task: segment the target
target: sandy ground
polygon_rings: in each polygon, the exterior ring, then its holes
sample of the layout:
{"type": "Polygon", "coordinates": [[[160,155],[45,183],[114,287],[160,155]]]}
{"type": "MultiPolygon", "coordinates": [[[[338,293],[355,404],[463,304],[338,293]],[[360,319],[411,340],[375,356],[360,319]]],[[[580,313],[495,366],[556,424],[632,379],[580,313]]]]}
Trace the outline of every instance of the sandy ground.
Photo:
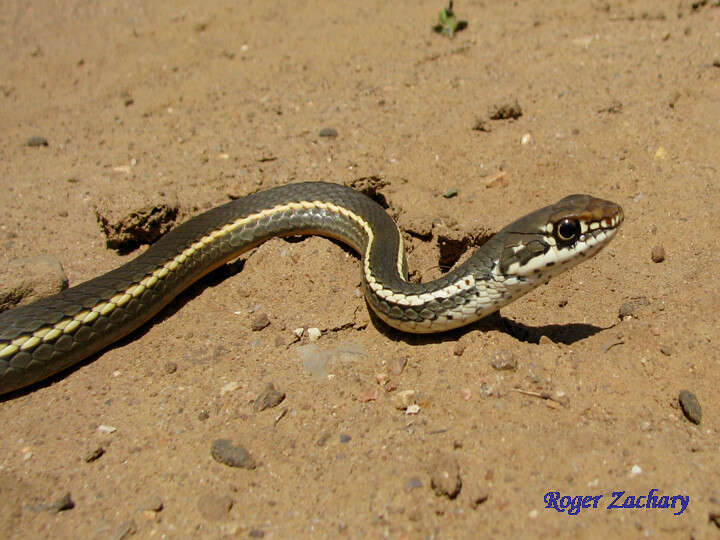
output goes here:
{"type": "Polygon", "coordinates": [[[437,230],[496,231],[514,218],[575,191],[590,193],[622,204],[628,221],[611,246],[597,257],[504,309],[500,319],[445,336],[421,339],[397,335],[370,321],[361,296],[358,259],[328,240],[272,241],[248,257],[243,267],[211,275],[182,295],[160,318],[92,361],[50,382],[0,402],[0,534],[4,537],[102,538],[333,537],[453,538],[472,537],[715,537],[719,531],[709,516],[720,511],[718,362],[720,113],[720,11],[715,2],[667,1],[520,2],[458,1],[456,12],[470,25],[451,40],[430,32],[442,2],[272,1],[85,2],[72,1],[8,2],[0,15],[0,157],[2,262],[47,252],[61,259],[72,285],[116,267],[140,252],[121,255],[108,249],[95,217],[96,206],[125,214],[153,199],[179,202],[183,219],[242,194],[293,181],[322,180],[346,183],[373,175],[383,180],[391,214],[409,231],[410,265],[424,280],[438,275],[437,230]],[[639,498],[655,488],[658,494],[690,496],[687,509],[607,509],[615,490],[639,498]],[[245,447],[258,465],[254,470],[224,466],[211,457],[211,443],[223,437],[245,447]],[[433,492],[430,477],[440,459],[457,468],[463,487],[454,499],[433,492]],[[599,506],[573,515],[545,506],[548,491],[570,496],[602,495],[599,506]],[[252,402],[270,381],[287,396],[278,407],[255,413],[252,402]],[[699,426],[687,421],[677,402],[682,389],[695,393],[704,413],[699,426]],[[517,100],[524,114],[516,120],[488,120],[492,107],[517,100]],[[416,390],[420,411],[412,415],[395,407],[398,394],[416,390]],[[317,343],[292,342],[292,330],[302,326],[324,330],[317,343]],[[496,371],[490,358],[509,350],[518,363],[516,371],[496,371]],[[259,312],[268,315],[270,326],[254,332],[250,323],[259,312]],[[69,492],[75,508],[57,512],[52,506],[69,492]],[[636,298],[632,317],[620,322],[619,307],[636,298]],[[650,249],[659,244],[666,250],[665,262],[653,263],[650,249]],[[27,147],[30,136],[44,136],[48,147],[27,147]],[[319,137],[322,128],[336,128],[336,138],[319,137]]]}

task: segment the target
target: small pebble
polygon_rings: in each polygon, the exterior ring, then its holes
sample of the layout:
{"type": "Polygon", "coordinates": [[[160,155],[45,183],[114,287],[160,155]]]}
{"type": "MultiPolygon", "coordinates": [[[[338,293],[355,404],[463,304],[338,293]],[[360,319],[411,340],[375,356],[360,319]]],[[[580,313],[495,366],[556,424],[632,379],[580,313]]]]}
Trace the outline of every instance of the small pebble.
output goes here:
{"type": "Polygon", "coordinates": [[[420,406],[417,404],[413,404],[409,406],[405,409],[405,413],[408,415],[414,415],[419,413],[420,411],[420,406]]]}
{"type": "Polygon", "coordinates": [[[394,398],[395,408],[399,410],[405,410],[410,406],[415,404],[417,398],[415,390],[405,390],[395,394],[394,398]]]}
{"type": "Polygon", "coordinates": [[[69,510],[74,508],[75,504],[71,497],[70,491],[52,505],[55,510],[59,512],[69,510]]]}
{"type": "Polygon", "coordinates": [[[321,137],[337,137],[338,135],[338,131],[334,128],[333,128],[328,127],[321,129],[318,134],[321,137]]]}
{"type": "Polygon", "coordinates": [[[443,195],[444,198],[450,198],[454,197],[458,195],[458,191],[456,188],[452,188],[443,193],[443,195]]]}
{"type": "Polygon", "coordinates": [[[340,442],[344,444],[350,442],[351,438],[351,436],[346,434],[341,434],[340,437],[340,442]]]}
{"type": "Polygon", "coordinates": [[[646,297],[637,297],[625,302],[620,306],[619,313],[619,319],[625,319],[630,317],[637,318],[640,308],[650,305],[650,300],[646,297]]]}
{"type": "Polygon", "coordinates": [[[651,253],[651,258],[654,263],[659,263],[665,261],[665,251],[664,247],[660,245],[657,245],[652,248],[651,253]]]}
{"type": "Polygon", "coordinates": [[[177,363],[169,361],[170,362],[166,362],[164,366],[164,370],[166,374],[172,374],[176,372],[178,367],[177,363]]]}
{"type": "Polygon", "coordinates": [[[270,324],[270,320],[267,314],[263,312],[261,312],[254,315],[251,321],[251,331],[259,331],[265,328],[270,324]]]}
{"type": "Polygon", "coordinates": [[[285,393],[277,390],[272,383],[268,383],[262,393],[254,400],[253,408],[255,412],[259,412],[269,408],[277,407],[285,398],[285,393]]]}
{"type": "Polygon", "coordinates": [[[490,363],[493,368],[497,370],[516,370],[518,365],[515,357],[513,351],[509,350],[504,350],[495,352],[490,355],[490,363]]]}
{"type": "Polygon", "coordinates": [[[428,470],[431,480],[431,486],[437,496],[444,496],[450,499],[454,499],[459,494],[462,487],[462,482],[460,474],[459,466],[456,459],[452,456],[444,453],[437,453],[429,464],[428,470]]]}
{"type": "Polygon", "coordinates": [[[667,356],[671,356],[673,353],[673,349],[671,346],[662,344],[661,346],[660,344],[660,349],[661,353],[667,356]]]}
{"type": "Polygon", "coordinates": [[[635,305],[630,302],[625,302],[620,306],[619,313],[619,319],[623,319],[635,316],[635,305]]]}
{"type": "Polygon", "coordinates": [[[98,447],[96,448],[90,452],[83,458],[86,463],[90,463],[97,460],[98,459],[105,453],[105,451],[103,447],[98,447]]]}
{"type": "Polygon", "coordinates": [[[207,494],[200,497],[198,500],[197,506],[200,513],[205,519],[213,521],[218,521],[226,518],[234,503],[232,498],[227,495],[219,496],[211,494],[207,494]]]}
{"type": "Polygon", "coordinates": [[[695,395],[688,390],[682,390],[679,394],[679,402],[684,414],[688,420],[696,424],[700,424],[702,415],[701,407],[695,395]]]}
{"type": "Polygon", "coordinates": [[[113,433],[118,430],[115,427],[102,424],[98,426],[97,430],[102,433],[113,433]]]}
{"type": "Polygon", "coordinates": [[[164,506],[162,499],[159,496],[155,495],[147,499],[141,506],[141,510],[148,510],[154,512],[159,512],[163,510],[164,506]]]}
{"type": "Polygon", "coordinates": [[[32,147],[48,146],[49,144],[46,138],[41,136],[32,136],[27,139],[26,144],[27,146],[32,147]]]}
{"type": "Polygon", "coordinates": [[[249,536],[252,538],[262,538],[265,536],[265,532],[263,530],[259,529],[253,529],[249,532],[249,536]]]}
{"type": "Polygon", "coordinates": [[[231,381],[222,386],[222,387],[220,391],[220,395],[222,396],[228,393],[234,392],[235,391],[240,388],[241,384],[237,381],[231,381]]]}
{"type": "Polygon", "coordinates": [[[233,445],[231,441],[227,439],[217,439],[212,443],[211,452],[211,456],[218,462],[231,467],[239,467],[249,469],[256,469],[256,463],[245,448],[239,445],[233,445]]]}
{"type": "Polygon", "coordinates": [[[494,174],[487,179],[485,183],[485,187],[488,188],[504,187],[504,186],[508,185],[508,179],[506,171],[499,171],[498,173],[494,174]]]}
{"type": "Polygon", "coordinates": [[[317,443],[316,441],[317,446],[322,447],[324,447],[327,443],[331,437],[331,433],[329,431],[325,431],[321,433],[321,434],[318,438],[317,443]]]}
{"type": "Polygon", "coordinates": [[[317,327],[312,327],[307,329],[307,332],[309,341],[317,341],[321,336],[321,332],[317,327]]]}
{"type": "Polygon", "coordinates": [[[456,356],[462,356],[467,347],[467,346],[466,342],[459,341],[455,343],[453,350],[453,354],[456,356]]]}

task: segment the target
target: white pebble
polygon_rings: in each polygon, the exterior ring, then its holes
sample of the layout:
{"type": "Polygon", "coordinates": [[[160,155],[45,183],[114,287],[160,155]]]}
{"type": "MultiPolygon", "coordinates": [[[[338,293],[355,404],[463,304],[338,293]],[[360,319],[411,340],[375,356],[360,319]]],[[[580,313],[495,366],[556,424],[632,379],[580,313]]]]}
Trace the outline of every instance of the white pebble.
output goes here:
{"type": "Polygon", "coordinates": [[[394,397],[395,407],[399,410],[407,410],[411,405],[415,405],[417,399],[415,390],[410,389],[397,392],[394,397]]]}
{"type": "Polygon", "coordinates": [[[239,388],[240,388],[240,383],[237,381],[232,381],[227,383],[222,387],[220,392],[221,396],[235,391],[239,388]]]}
{"type": "Polygon", "coordinates": [[[106,433],[113,433],[118,430],[114,426],[104,425],[100,424],[97,428],[99,432],[106,433]]]}
{"type": "Polygon", "coordinates": [[[633,465],[632,470],[631,468],[630,476],[636,476],[642,473],[642,471],[641,467],[637,465],[633,465]]]}
{"type": "Polygon", "coordinates": [[[320,338],[321,334],[321,332],[318,328],[314,327],[307,329],[308,336],[310,341],[316,341],[320,338]]]}
{"type": "Polygon", "coordinates": [[[520,141],[522,145],[526,145],[530,143],[532,139],[530,133],[527,133],[523,134],[520,141]]]}
{"type": "Polygon", "coordinates": [[[416,404],[415,404],[408,406],[404,412],[408,415],[418,414],[420,410],[420,406],[416,404]]]}

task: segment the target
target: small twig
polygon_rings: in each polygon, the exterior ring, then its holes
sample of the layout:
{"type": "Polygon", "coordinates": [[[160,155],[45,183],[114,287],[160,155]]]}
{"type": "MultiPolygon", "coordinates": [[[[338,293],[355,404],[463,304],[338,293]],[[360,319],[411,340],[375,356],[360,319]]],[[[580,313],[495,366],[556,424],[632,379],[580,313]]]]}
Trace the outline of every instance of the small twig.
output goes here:
{"type": "Polygon", "coordinates": [[[275,419],[274,422],[274,426],[276,426],[283,417],[285,417],[288,411],[288,408],[286,407],[281,411],[275,419]]]}
{"type": "Polygon", "coordinates": [[[602,351],[604,353],[608,351],[611,348],[617,345],[621,345],[624,344],[624,341],[620,339],[616,339],[618,340],[613,340],[607,343],[603,346],[602,351]]]}
{"type": "Polygon", "coordinates": [[[554,397],[548,392],[536,392],[525,390],[518,388],[513,388],[513,390],[521,394],[530,396],[545,400],[549,400],[557,403],[567,408],[567,403],[563,400],[554,397]]]}

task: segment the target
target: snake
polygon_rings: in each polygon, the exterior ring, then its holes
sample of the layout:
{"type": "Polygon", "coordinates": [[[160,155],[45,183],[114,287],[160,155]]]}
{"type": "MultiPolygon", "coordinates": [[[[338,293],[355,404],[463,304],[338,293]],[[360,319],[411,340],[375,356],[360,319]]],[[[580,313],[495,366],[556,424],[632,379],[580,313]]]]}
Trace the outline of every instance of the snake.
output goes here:
{"type": "Polygon", "coordinates": [[[145,324],[192,283],[273,237],[320,234],[350,246],[361,257],[362,285],[367,305],[387,326],[404,332],[427,333],[442,332],[467,325],[497,311],[548,280],[598,253],[615,236],[625,216],[619,204],[586,195],[571,195],[516,220],[491,237],[460,264],[437,279],[423,283],[409,282],[403,235],[384,208],[368,196],[345,185],[321,182],[303,182],[279,186],[245,196],[208,210],[171,230],[133,260],[100,276],[37,301],[0,313],[0,395],[32,385],[79,363],[145,324]]]}

